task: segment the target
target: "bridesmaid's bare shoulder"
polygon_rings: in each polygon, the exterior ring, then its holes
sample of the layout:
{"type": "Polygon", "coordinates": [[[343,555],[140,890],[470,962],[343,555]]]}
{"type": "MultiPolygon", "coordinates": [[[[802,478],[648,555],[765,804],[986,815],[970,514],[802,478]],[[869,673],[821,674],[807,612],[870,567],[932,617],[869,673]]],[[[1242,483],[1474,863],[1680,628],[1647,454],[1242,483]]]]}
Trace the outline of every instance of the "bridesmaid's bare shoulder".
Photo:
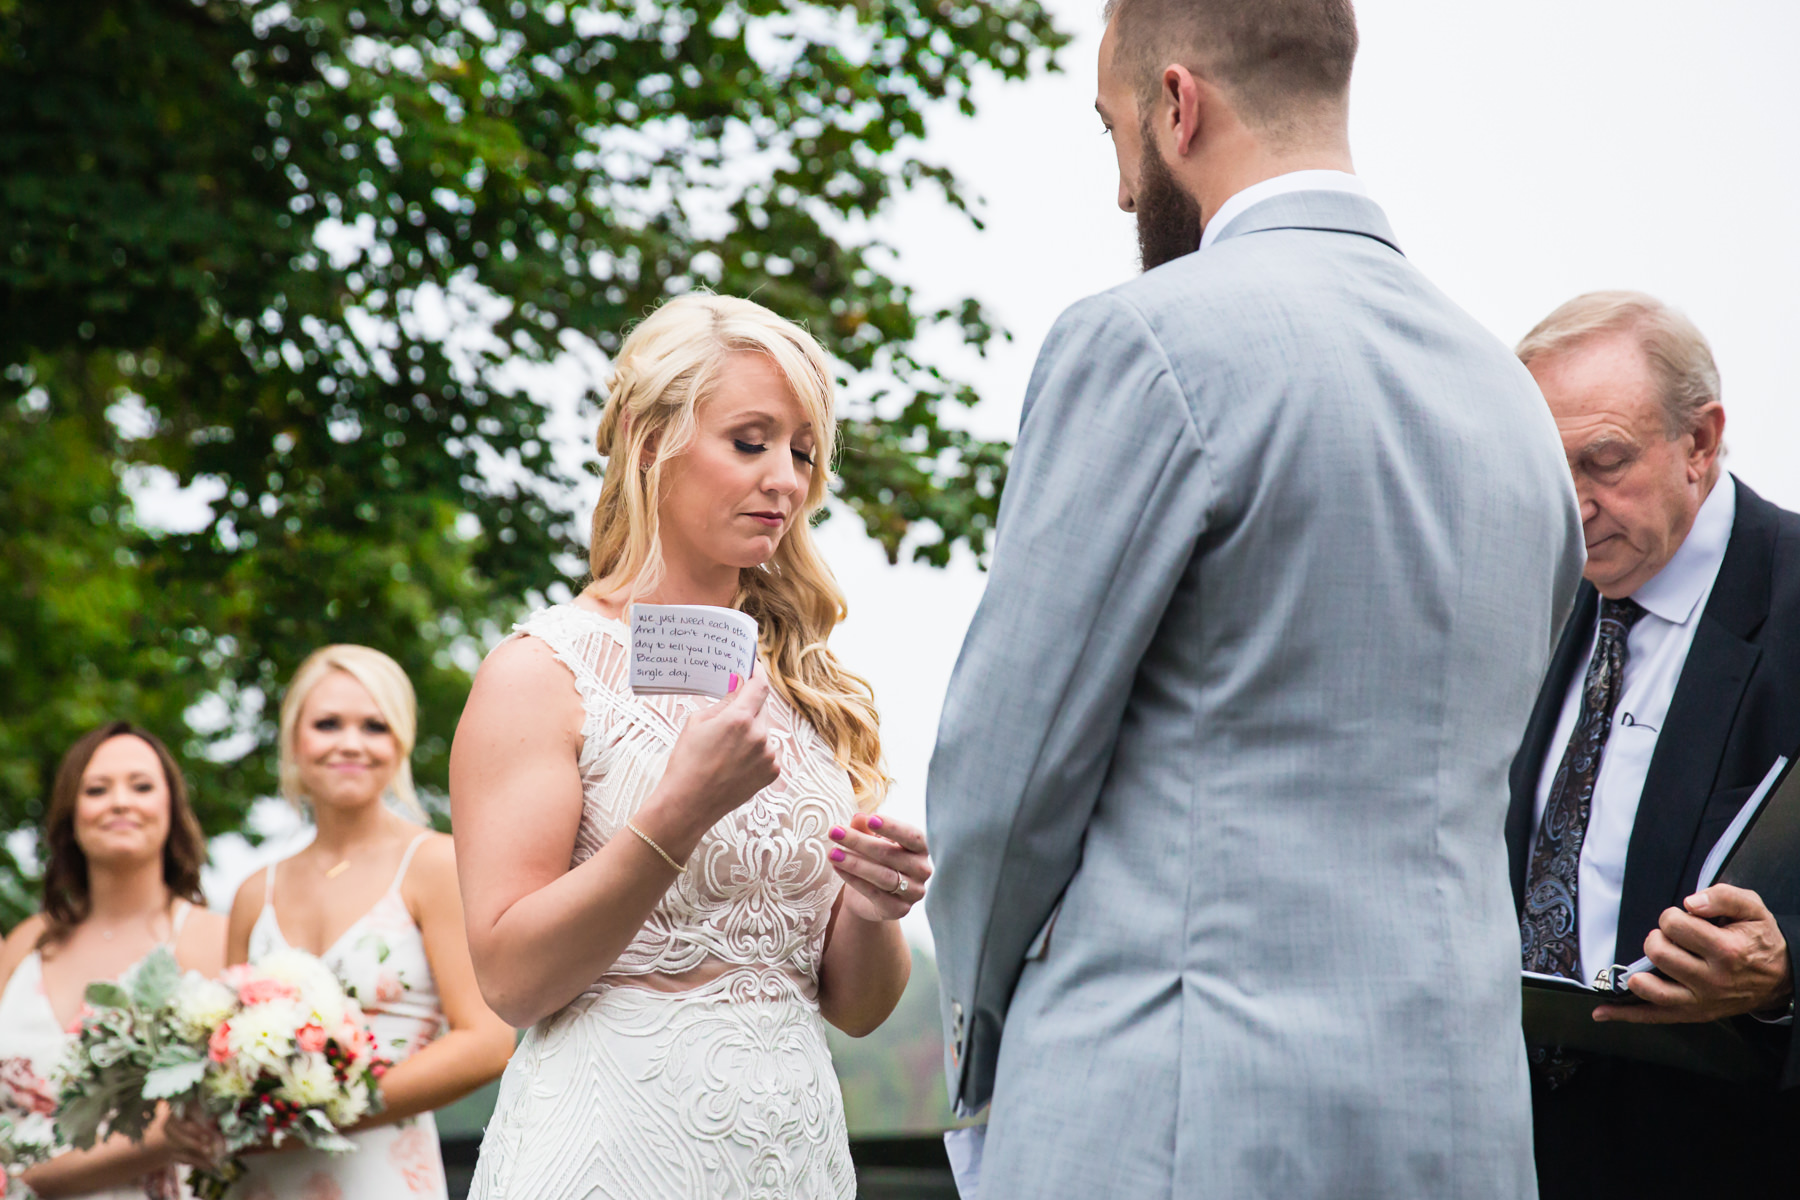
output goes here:
{"type": "Polygon", "coordinates": [[[0,948],[0,991],[4,988],[19,964],[34,950],[47,925],[47,919],[39,912],[22,921],[8,934],[0,948]]]}
{"type": "Polygon", "coordinates": [[[182,968],[199,972],[209,977],[217,976],[225,969],[228,929],[227,917],[204,906],[197,905],[189,911],[175,948],[177,960],[182,968]]]}

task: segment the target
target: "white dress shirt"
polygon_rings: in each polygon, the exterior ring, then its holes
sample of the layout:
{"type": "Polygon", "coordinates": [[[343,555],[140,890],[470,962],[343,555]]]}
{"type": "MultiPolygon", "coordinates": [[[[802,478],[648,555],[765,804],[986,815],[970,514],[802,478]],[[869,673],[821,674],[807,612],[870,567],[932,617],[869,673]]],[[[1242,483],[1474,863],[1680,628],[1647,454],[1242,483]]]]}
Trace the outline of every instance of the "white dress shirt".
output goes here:
{"type": "Polygon", "coordinates": [[[1367,197],[1367,189],[1356,175],[1334,170],[1302,170],[1273,177],[1250,186],[1228,198],[1205,225],[1200,244],[1202,250],[1211,245],[1233,219],[1251,206],[1264,200],[1292,192],[1321,190],[1347,192],[1367,197]]]}
{"type": "MultiPolygon", "coordinates": [[[[1631,596],[1647,612],[1628,633],[1622,690],[1598,771],[1580,858],[1576,898],[1582,966],[1586,982],[1607,966],[1640,958],[1643,946],[1616,947],[1619,908],[1628,848],[1646,775],[1692,641],[1724,557],[1735,517],[1736,489],[1732,476],[1723,472],[1699,510],[1689,534],[1664,568],[1631,596]]],[[[1583,685],[1598,626],[1597,620],[1570,684],[1538,778],[1532,843],[1578,716],[1583,685]]]]}

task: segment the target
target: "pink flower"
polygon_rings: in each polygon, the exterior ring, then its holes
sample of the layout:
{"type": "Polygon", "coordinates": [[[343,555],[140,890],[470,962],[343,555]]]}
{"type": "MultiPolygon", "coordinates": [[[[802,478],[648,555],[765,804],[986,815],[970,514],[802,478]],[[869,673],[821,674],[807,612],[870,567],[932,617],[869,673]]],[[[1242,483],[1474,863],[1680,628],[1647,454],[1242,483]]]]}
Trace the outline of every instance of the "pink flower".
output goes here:
{"type": "Polygon", "coordinates": [[[327,1040],[325,1032],[321,1026],[315,1023],[308,1023],[300,1028],[297,1032],[296,1037],[297,1044],[302,1051],[313,1053],[324,1051],[327,1040]]]}
{"type": "Polygon", "coordinates": [[[231,1053],[229,1044],[230,1030],[230,1021],[223,1022],[213,1031],[208,1044],[208,1056],[214,1063],[221,1063],[227,1061],[231,1053]]]}
{"type": "Polygon", "coordinates": [[[241,984],[238,989],[239,1002],[246,1006],[254,1005],[274,1000],[293,1000],[299,997],[299,991],[291,985],[270,978],[252,978],[241,984]]]}
{"type": "Polygon", "coordinates": [[[409,1191],[416,1195],[429,1194],[443,1189],[443,1170],[437,1147],[423,1129],[415,1125],[404,1129],[389,1147],[389,1160],[399,1169],[409,1191]]]}
{"type": "Polygon", "coordinates": [[[403,995],[403,990],[401,982],[393,972],[383,972],[378,978],[376,985],[376,1002],[385,1004],[399,1001],[403,995]]]}
{"type": "Polygon", "coordinates": [[[82,1027],[86,1020],[94,1014],[95,1010],[87,1003],[83,1001],[77,1014],[68,1027],[65,1032],[72,1036],[79,1035],[82,1027]]]}
{"type": "Polygon", "coordinates": [[[23,1111],[45,1115],[53,1115],[57,1105],[56,1097],[45,1080],[37,1075],[29,1059],[21,1056],[0,1060],[0,1098],[9,1102],[10,1106],[23,1111]]]}

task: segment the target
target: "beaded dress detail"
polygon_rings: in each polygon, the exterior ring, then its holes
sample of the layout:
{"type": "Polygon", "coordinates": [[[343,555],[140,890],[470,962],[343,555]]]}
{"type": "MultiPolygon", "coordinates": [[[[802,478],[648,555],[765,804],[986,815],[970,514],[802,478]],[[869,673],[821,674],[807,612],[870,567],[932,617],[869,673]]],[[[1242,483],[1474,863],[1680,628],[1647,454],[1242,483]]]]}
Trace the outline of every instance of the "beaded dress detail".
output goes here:
{"type": "MultiPolygon", "coordinates": [[[[777,743],[781,777],[708,831],[629,947],[579,998],[528,1031],[508,1066],[470,1195],[478,1200],[556,1200],[563,1197],[704,1197],[725,1200],[805,1200],[855,1195],[842,1104],[816,999],[827,925],[841,885],[827,858],[829,828],[847,823],[856,806],[848,772],[806,720],[773,693],[766,708],[777,743]]],[[[579,761],[584,802],[570,867],[574,869],[620,832],[660,779],[682,724],[706,700],[682,696],[637,697],[629,688],[629,633],[622,623],[569,604],[541,610],[516,627],[516,635],[540,638],[570,672],[585,713],[579,761]]]]}

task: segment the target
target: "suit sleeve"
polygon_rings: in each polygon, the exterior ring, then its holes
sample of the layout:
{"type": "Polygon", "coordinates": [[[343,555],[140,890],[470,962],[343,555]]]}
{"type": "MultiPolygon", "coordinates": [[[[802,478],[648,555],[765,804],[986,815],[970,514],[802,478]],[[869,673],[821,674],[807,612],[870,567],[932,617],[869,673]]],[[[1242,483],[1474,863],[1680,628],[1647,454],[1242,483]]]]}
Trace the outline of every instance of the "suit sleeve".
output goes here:
{"type": "MultiPolygon", "coordinates": [[[[1784,1024],[1773,1026],[1768,1032],[1782,1058],[1782,1068],[1777,1087],[1784,1091],[1800,1087],[1800,1038],[1794,1038],[1794,1022],[1790,1020],[1784,1024]]],[[[1800,916],[1776,915],[1776,921],[1787,944],[1790,967],[1790,980],[1800,988],[1800,916]]]]}
{"type": "Polygon", "coordinates": [[[991,1094],[1000,1029],[1030,941],[1049,916],[1078,866],[1083,837],[1105,776],[1138,667],[1206,525],[1215,489],[1192,413],[1162,349],[1138,310],[1116,296],[1102,295],[1075,306],[1053,328],[1034,370],[1003,502],[990,580],[959,657],[943,710],[927,788],[927,816],[937,867],[928,908],[943,988],[948,1086],[959,1111],[974,1112],[991,1094]]]}

